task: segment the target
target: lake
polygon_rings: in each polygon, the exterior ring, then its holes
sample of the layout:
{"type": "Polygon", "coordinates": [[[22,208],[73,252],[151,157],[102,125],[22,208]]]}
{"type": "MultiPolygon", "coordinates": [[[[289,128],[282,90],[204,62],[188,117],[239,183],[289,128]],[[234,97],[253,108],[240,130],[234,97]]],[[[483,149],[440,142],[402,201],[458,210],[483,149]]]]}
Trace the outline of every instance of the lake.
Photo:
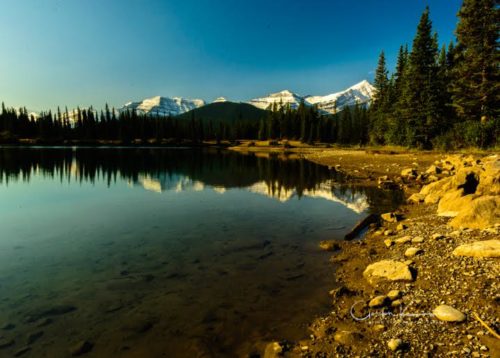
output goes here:
{"type": "Polygon", "coordinates": [[[397,206],[402,194],[352,185],[337,172],[293,156],[245,155],[223,150],[126,148],[0,148],[0,337],[0,356],[10,357],[27,346],[26,357],[66,357],[80,345],[87,357],[221,357],[244,356],[260,350],[267,341],[278,339],[299,339],[307,335],[307,325],[317,315],[327,312],[331,301],[327,293],[334,283],[334,267],[329,261],[331,254],[318,249],[318,242],[327,239],[341,239],[356,222],[371,212],[387,211],[397,206]]]}

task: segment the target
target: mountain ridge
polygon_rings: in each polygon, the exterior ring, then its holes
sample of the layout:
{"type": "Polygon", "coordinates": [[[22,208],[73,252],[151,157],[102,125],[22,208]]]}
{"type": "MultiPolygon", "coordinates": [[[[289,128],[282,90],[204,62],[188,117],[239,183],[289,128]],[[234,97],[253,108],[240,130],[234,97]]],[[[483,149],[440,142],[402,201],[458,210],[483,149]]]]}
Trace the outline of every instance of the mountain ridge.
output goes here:
{"type": "Polygon", "coordinates": [[[135,110],[142,114],[147,114],[163,116],[178,116],[193,110],[215,103],[234,103],[249,104],[261,110],[271,110],[275,107],[290,105],[291,109],[296,109],[302,101],[308,106],[312,106],[316,105],[323,114],[333,114],[341,110],[347,106],[353,106],[357,103],[365,105],[369,105],[375,93],[375,89],[366,79],[342,91],[336,92],[322,96],[314,96],[312,95],[302,96],[292,91],[287,89],[261,97],[254,98],[248,101],[233,102],[223,97],[219,97],[211,103],[201,99],[190,99],[179,97],[167,97],[157,96],[144,99],[141,101],[132,101],[125,104],[119,111],[135,110]]]}

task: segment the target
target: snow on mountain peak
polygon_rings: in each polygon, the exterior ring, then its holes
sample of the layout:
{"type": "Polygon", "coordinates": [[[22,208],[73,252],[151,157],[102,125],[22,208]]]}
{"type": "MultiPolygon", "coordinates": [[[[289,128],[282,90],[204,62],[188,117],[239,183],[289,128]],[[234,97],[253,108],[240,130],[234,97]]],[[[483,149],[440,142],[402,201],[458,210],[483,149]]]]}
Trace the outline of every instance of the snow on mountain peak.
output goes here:
{"type": "MultiPolygon", "coordinates": [[[[321,112],[325,114],[332,114],[337,112],[348,106],[353,106],[357,103],[364,105],[369,105],[375,93],[375,89],[366,79],[344,90],[324,96],[301,96],[289,90],[284,90],[259,98],[252,99],[248,103],[258,108],[270,111],[273,107],[288,106],[296,110],[302,101],[309,106],[316,105],[321,112]]],[[[168,97],[156,96],[137,102],[129,102],[122,107],[119,111],[130,110],[135,110],[141,114],[147,114],[163,116],[175,116],[206,105],[205,101],[198,99],[187,99],[179,97],[168,97]]],[[[219,97],[212,103],[218,103],[227,102],[227,98],[219,97]]]]}
{"type": "Polygon", "coordinates": [[[343,91],[323,96],[311,96],[306,98],[306,101],[313,105],[317,105],[319,109],[329,113],[335,113],[342,110],[345,106],[353,106],[357,104],[369,105],[375,92],[375,88],[366,80],[360,82],[343,91]]]}
{"type": "Polygon", "coordinates": [[[288,90],[284,90],[276,93],[272,93],[265,97],[260,98],[252,99],[249,103],[260,109],[272,109],[275,103],[278,107],[281,105],[285,106],[290,105],[291,108],[294,109],[298,107],[301,101],[303,101],[303,97],[300,96],[288,90]]]}
{"type": "Polygon", "coordinates": [[[325,113],[335,113],[342,110],[345,106],[353,106],[357,103],[365,105],[368,105],[372,99],[375,89],[367,80],[364,80],[343,91],[323,96],[308,96],[302,97],[293,92],[286,90],[279,92],[270,94],[265,97],[253,99],[249,103],[261,109],[272,109],[274,103],[278,104],[289,105],[293,108],[297,108],[302,100],[307,105],[317,105],[320,110],[325,113]]]}
{"type": "Polygon", "coordinates": [[[212,102],[214,103],[222,103],[227,102],[227,99],[224,97],[219,97],[212,102]]]}
{"type": "Polygon", "coordinates": [[[168,116],[170,115],[175,116],[205,105],[205,101],[198,99],[187,99],[179,97],[171,97],[173,98],[158,96],[145,99],[139,102],[129,102],[122,107],[119,111],[131,110],[135,110],[139,113],[144,114],[150,114],[162,116],[168,116]]]}

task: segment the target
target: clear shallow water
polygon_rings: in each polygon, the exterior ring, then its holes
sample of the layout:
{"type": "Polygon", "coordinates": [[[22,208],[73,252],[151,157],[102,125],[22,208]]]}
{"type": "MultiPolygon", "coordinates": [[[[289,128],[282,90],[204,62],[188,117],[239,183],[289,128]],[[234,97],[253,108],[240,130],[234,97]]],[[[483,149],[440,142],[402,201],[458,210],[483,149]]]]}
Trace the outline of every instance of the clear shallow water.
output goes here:
{"type": "Polygon", "coordinates": [[[29,334],[42,335],[29,344],[31,350],[24,356],[41,357],[65,357],[76,342],[87,340],[95,344],[88,357],[154,357],[239,356],[258,350],[264,341],[278,338],[299,339],[307,333],[306,326],[312,317],[328,309],[333,270],[328,262],[329,254],[317,250],[319,240],[341,238],[361,217],[374,210],[385,211],[396,205],[401,195],[366,188],[352,187],[340,176],[328,169],[300,159],[259,157],[223,151],[176,149],[16,149],[1,148],[0,154],[0,327],[10,322],[15,328],[0,331],[5,340],[13,339],[16,344],[0,350],[0,356],[8,357],[27,344],[29,334]]]}

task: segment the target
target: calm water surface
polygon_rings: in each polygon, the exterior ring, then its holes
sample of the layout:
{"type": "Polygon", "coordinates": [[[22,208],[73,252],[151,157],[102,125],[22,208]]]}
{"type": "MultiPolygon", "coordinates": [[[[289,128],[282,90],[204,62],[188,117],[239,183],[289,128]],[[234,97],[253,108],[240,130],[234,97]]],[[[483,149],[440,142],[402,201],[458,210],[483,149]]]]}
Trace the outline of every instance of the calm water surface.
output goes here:
{"type": "Polygon", "coordinates": [[[307,335],[307,325],[313,317],[326,311],[330,303],[327,293],[333,282],[333,267],[327,263],[330,255],[317,249],[319,240],[341,238],[361,217],[374,210],[388,210],[398,203],[401,194],[351,186],[340,176],[324,167],[299,159],[243,155],[226,151],[179,149],[0,149],[0,330],[0,344],[14,340],[13,344],[0,350],[0,356],[10,357],[27,345],[32,348],[25,357],[68,357],[74,344],[86,340],[94,344],[87,357],[207,357],[244,356],[259,350],[264,342],[274,339],[299,339],[307,335]]]}

